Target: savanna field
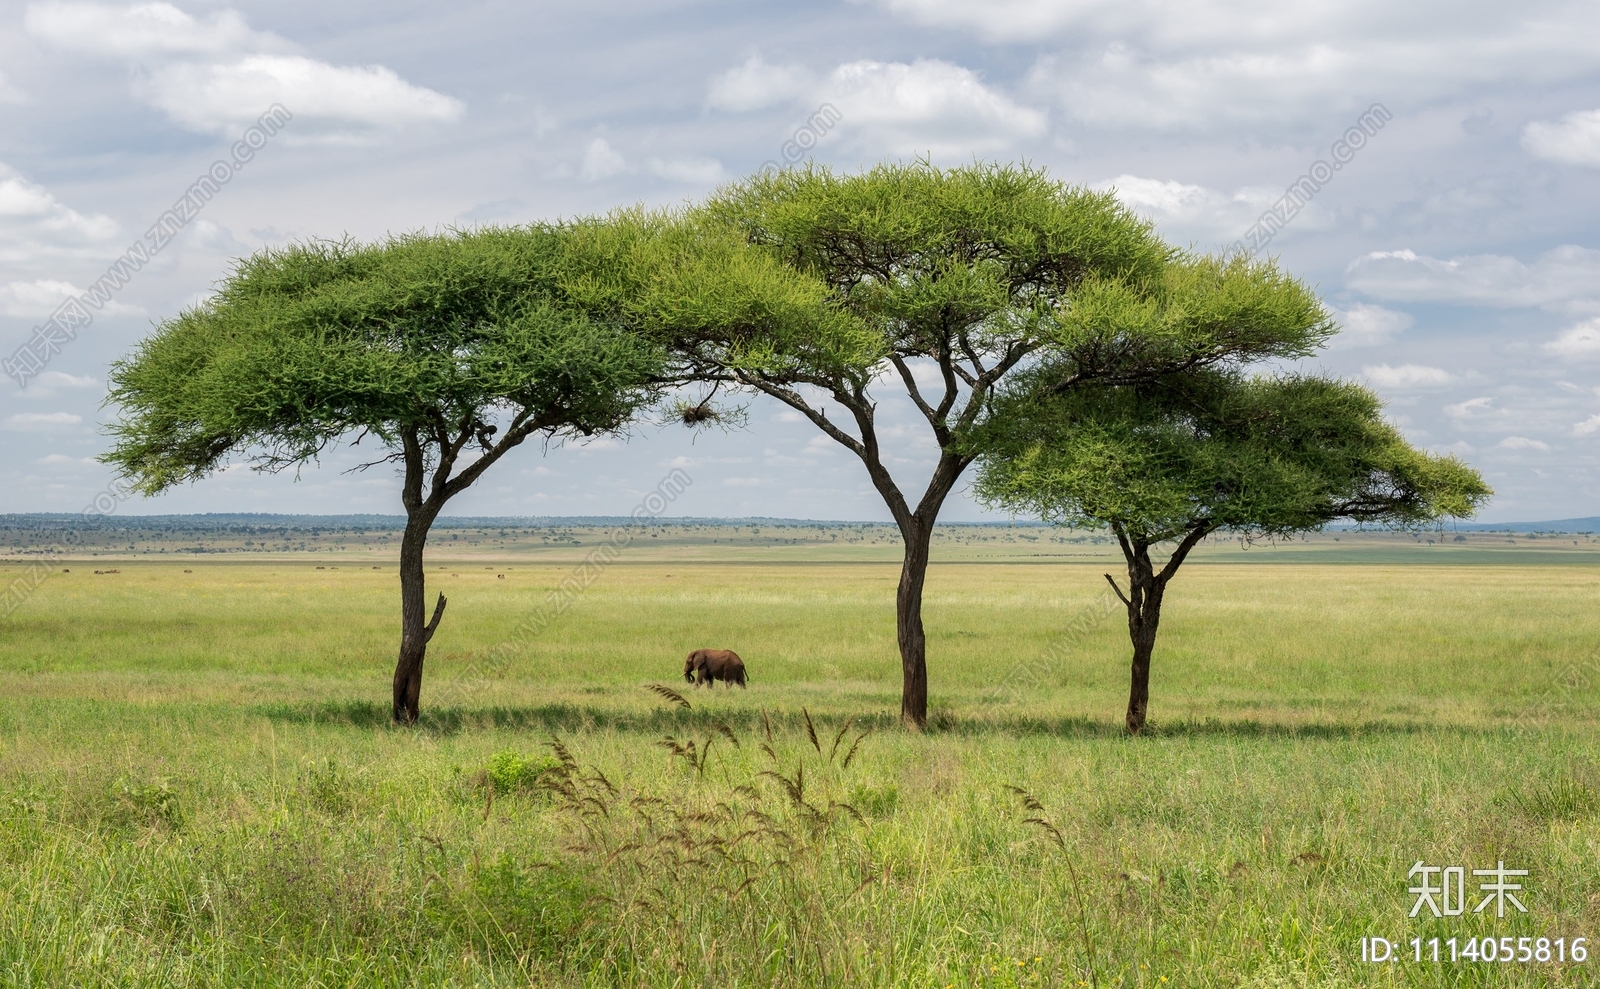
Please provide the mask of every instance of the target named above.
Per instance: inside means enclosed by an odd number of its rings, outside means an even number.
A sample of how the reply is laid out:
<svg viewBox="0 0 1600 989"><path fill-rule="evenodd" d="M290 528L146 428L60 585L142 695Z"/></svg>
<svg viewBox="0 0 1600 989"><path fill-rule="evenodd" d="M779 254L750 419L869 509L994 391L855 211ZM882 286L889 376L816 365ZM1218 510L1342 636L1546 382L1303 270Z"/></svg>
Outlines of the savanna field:
<svg viewBox="0 0 1600 989"><path fill-rule="evenodd" d="M926 603L933 716L926 735L901 729L893 609L899 550L884 528L661 527L640 534L536 635L516 633L604 536L601 531L440 530L429 549L428 584L451 601L428 658L418 728L391 728L387 705L399 627L394 547L373 535L194 540L160 535L79 547L0 629L0 977L5 986L1589 986L1600 963L1412 962L1409 938L1600 938L1600 543L1588 537L1327 535L1278 546L1215 542L1198 551L1170 589L1155 657L1148 737L1122 735L1129 643L1102 574L1121 565L1112 545L1037 528L949 527L936 543ZM1466 913L1409 919L1408 871L1416 861L1467 867ZM682 681L683 655L695 647L735 648L749 667L750 689L692 689ZM1525 868L1524 913L1475 913L1478 868ZM1362 937L1394 941L1406 962L1364 963ZM33 557L16 545L0 577L9 584Z"/></svg>

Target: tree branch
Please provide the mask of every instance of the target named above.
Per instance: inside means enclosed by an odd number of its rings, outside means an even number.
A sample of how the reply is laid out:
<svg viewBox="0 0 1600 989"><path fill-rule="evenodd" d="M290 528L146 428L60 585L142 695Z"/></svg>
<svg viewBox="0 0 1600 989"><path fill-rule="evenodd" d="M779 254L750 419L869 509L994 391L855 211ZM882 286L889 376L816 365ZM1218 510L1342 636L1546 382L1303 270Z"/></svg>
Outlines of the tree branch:
<svg viewBox="0 0 1600 989"><path fill-rule="evenodd" d="M971 346L966 330L962 329L957 338L963 352L972 366L977 377L980 381L988 374L988 370L984 368L980 359Z"/></svg>
<svg viewBox="0 0 1600 989"><path fill-rule="evenodd" d="M867 452L864 444L832 423L822 411L812 407L794 390L743 372L735 372L738 381L773 397L801 413L826 434L864 460Z"/></svg>
<svg viewBox="0 0 1600 989"><path fill-rule="evenodd" d="M403 449L405 472L402 489L402 502L409 516L420 510L422 502L422 489L424 470L424 454L417 426L407 425L400 430Z"/></svg>
<svg viewBox="0 0 1600 989"><path fill-rule="evenodd" d="M938 419L941 424L945 422L959 395L959 386L957 385L955 371L959 365L954 361L946 338L941 344L938 359L945 386L945 393L937 410ZM948 443L946 439L940 438L941 445Z"/></svg>
<svg viewBox="0 0 1600 989"><path fill-rule="evenodd" d="M862 438L858 455L866 467L876 489L880 492L897 523L904 532L914 518L903 494L882 462L875 427L875 407L866 395L864 384L855 381L849 393L838 387L833 390L833 398L853 414Z"/></svg>
<svg viewBox="0 0 1600 989"><path fill-rule="evenodd" d="M1112 523L1111 527L1130 566L1135 562L1135 552L1128 539L1124 527L1119 523Z"/></svg>
<svg viewBox="0 0 1600 989"><path fill-rule="evenodd" d="M952 489L962 473L974 458L970 456L956 454L946 451L942 453L915 513L918 518L930 522L935 519L942 503Z"/></svg>
<svg viewBox="0 0 1600 989"><path fill-rule="evenodd" d="M1132 603L1126 595L1122 591L1111 574L1107 573L1104 576L1118 597L1128 607L1133 607Z"/></svg>
<svg viewBox="0 0 1600 989"><path fill-rule="evenodd" d="M442 618L447 602L445 596L441 593L438 598L432 618L423 630L423 639L424 645L431 640Z"/></svg>
<svg viewBox="0 0 1600 989"><path fill-rule="evenodd" d="M1215 529L1215 525L1208 522L1190 531L1174 551L1157 577L1158 582L1163 585L1170 580L1191 550L1207 535Z"/></svg>
<svg viewBox="0 0 1600 989"><path fill-rule="evenodd" d="M497 443L446 484L444 491L444 500L452 497L471 486L481 474L512 449L522 443L528 435L542 428L548 428L550 423L535 415L531 409L523 408L508 426L506 432Z"/></svg>
<svg viewBox="0 0 1600 989"><path fill-rule="evenodd" d="M1047 394L1057 395L1082 382L1086 376L1079 372L1067 376L1053 383L1046 388Z"/></svg>
<svg viewBox="0 0 1600 989"><path fill-rule="evenodd" d="M923 397L911 371L900 354L892 352L889 356L890 360L900 374L905 384L909 396L931 425L937 429L939 424L938 415Z"/></svg>

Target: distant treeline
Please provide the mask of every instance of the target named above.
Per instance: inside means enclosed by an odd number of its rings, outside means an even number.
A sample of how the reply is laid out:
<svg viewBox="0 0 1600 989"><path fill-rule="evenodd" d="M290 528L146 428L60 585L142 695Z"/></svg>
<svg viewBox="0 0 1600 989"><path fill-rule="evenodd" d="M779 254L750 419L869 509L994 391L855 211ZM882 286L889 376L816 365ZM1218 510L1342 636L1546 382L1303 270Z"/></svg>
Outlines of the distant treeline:
<svg viewBox="0 0 1600 989"><path fill-rule="evenodd" d="M100 516L69 513L0 514L0 533L15 531L101 531L226 533L230 534L354 532L404 530L405 516L374 514L328 515L298 515L255 513L208 513L204 514ZM606 528L620 526L659 528L663 526L725 528L758 526L826 529L890 526L888 521L828 521L758 517L734 518L668 517L641 520L628 516L528 516L482 517L439 517L434 528L495 529ZM996 528L1040 528L1045 523L1000 521L996 522L940 522L942 526Z"/></svg>
<svg viewBox="0 0 1600 989"><path fill-rule="evenodd" d="M32 543L92 534L102 538L116 534L172 538L186 535L218 537L290 536L326 537L342 533L357 534L400 532L404 529L405 516L378 514L306 515L258 513L224 513L107 516L72 513L0 513L0 544ZM892 527L893 523L882 521L841 521L756 517L730 518L696 517L664 517L640 520L630 516L441 516L434 528L466 530L592 530L627 526L649 529L795 528L812 530L871 529ZM1445 531L1562 534L1600 533L1600 517L1531 522L1446 524ZM1045 523L1028 521L939 522L940 529L1035 529L1048 527ZM1353 532L1353 527L1333 526L1329 532Z"/></svg>

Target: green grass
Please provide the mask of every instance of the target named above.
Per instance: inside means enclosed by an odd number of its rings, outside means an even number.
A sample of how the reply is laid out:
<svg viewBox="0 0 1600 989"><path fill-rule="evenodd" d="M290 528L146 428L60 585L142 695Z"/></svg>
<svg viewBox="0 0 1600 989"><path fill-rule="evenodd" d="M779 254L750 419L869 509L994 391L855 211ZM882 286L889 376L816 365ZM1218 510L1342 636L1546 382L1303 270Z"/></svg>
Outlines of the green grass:
<svg viewBox="0 0 1600 989"><path fill-rule="evenodd" d="M891 545L709 545L691 538L637 545L508 660L498 650L590 547L442 548L429 579L451 602L429 656L420 729L386 724L398 604L393 564L360 553L70 562L5 622L0 642L0 985L39 986L676 985L1143 986L1588 985L1589 965L1362 965L1360 937L1600 936L1599 576L1584 545L1419 544L1373 536L1251 549L1213 545L1175 581L1155 657L1149 738L1121 737L1128 646L1120 614L1106 609L1106 545L1012 539L946 546L930 577L927 604L934 724L920 737L899 729ZM1526 915L1409 921L1406 871L1416 862L1529 869ZM680 681L683 654L697 646L736 648L751 670L750 690L693 691ZM641 688L652 682L682 690L687 712Z"/></svg>

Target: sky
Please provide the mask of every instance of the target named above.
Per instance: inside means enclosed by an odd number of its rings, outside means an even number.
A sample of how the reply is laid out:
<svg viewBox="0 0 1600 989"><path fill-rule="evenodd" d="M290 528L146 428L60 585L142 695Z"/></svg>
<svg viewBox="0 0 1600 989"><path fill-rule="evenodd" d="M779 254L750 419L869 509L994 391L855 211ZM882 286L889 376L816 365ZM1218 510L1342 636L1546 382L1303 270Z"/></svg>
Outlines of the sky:
<svg viewBox="0 0 1600 989"><path fill-rule="evenodd" d="M804 156L846 171L887 159L1028 161L1069 182L1113 191L1176 245L1213 252L1272 227L1265 251L1318 290L1343 329L1306 368L1368 383L1412 442L1477 466L1497 491L1482 520L1519 521L1600 515L1600 5L1588 0L1409 2L1366 0L863 0L780 4L607 0L585 3L208 3L177 3L0 3L0 358L14 355L67 299L83 294L134 244L158 245L25 386L0 377L1 512L83 511L108 489L106 371L160 321L203 299L239 256L293 241L532 221L692 200L769 162ZM722 433L643 423L627 437L519 450L450 506L459 515L627 514L672 470L691 480L667 515L887 519L859 461L769 399L751 398L745 428ZM353 471L369 450L340 448L297 474L260 475L241 465L158 497L117 501L117 512L399 512L398 483L389 466ZM881 408L892 471L919 492L935 450L915 411L885 388ZM224 181L197 210L167 213L220 160ZM242 161L230 149L275 105L291 119L254 135ZM963 491L945 509L948 520L993 519ZM1296 182L1304 192L1293 210L1275 206Z"/></svg>

